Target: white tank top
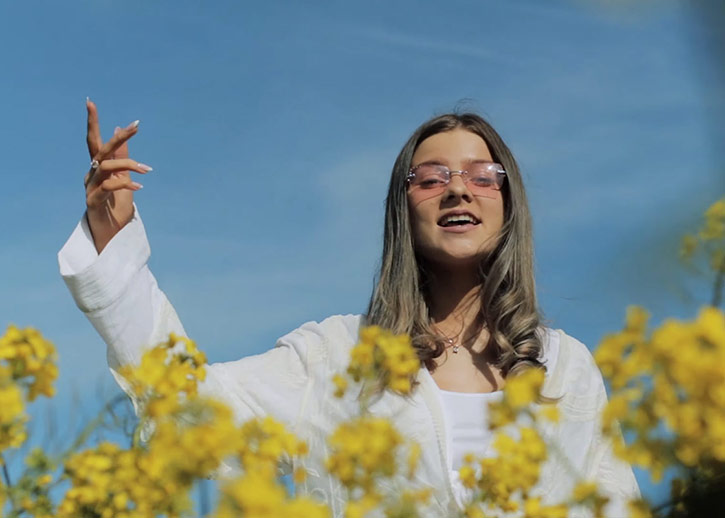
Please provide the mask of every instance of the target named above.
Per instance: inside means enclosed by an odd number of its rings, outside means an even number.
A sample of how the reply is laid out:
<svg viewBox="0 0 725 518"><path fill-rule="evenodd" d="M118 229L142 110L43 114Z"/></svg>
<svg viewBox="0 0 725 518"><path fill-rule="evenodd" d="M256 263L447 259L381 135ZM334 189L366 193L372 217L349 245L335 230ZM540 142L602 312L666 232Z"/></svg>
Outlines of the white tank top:
<svg viewBox="0 0 725 518"><path fill-rule="evenodd" d="M463 457L468 453L474 454L477 458L495 456L496 452L491 446L494 434L488 429L488 402L499 401L503 398L503 391L487 393L468 393L454 392L443 390L438 387L438 391L443 409L446 429L448 456L451 466L451 477L455 498L462 507L470 498L473 492L465 488L460 481L458 471L463 465ZM543 340L544 344L541 358L547 367L547 376L553 369L558 358L559 344L559 336L554 330L548 330Z"/></svg>
<svg viewBox="0 0 725 518"><path fill-rule="evenodd" d="M439 389L446 422L446 434L449 439L449 457L454 471L458 471L463 465L463 458L465 454L472 453L477 457L483 457L489 449L493 435L488 428L488 403L501 400L504 392L500 391L489 393L468 393L452 392Z"/></svg>

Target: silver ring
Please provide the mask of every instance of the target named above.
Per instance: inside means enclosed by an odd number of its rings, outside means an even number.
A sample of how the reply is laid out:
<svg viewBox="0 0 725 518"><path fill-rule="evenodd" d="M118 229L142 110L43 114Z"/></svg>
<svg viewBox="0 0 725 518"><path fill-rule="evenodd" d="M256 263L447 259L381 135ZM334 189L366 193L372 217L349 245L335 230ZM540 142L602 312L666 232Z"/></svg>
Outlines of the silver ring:
<svg viewBox="0 0 725 518"><path fill-rule="evenodd" d="M90 166L92 171L95 171L99 166L100 165L98 160L94 159L93 161L92 159Z"/></svg>

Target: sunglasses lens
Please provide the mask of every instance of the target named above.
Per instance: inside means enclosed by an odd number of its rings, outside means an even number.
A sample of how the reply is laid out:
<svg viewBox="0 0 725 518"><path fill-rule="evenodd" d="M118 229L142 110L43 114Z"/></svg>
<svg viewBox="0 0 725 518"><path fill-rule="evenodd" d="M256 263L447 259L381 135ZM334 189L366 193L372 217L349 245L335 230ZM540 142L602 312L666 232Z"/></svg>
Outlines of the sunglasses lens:
<svg viewBox="0 0 725 518"><path fill-rule="evenodd" d="M502 178L499 174L503 172L503 168L497 164L491 163L478 163L473 165L469 168L468 177L468 186L472 193L477 196L483 196L493 198L497 196L497 191L500 190L500 182Z"/></svg>
<svg viewBox="0 0 725 518"><path fill-rule="evenodd" d="M449 182L450 172L446 166L434 164L423 164L412 169L409 179L410 191L417 201L422 201L438 195L445 191ZM504 170L498 163L472 163L467 172L463 172L463 179L472 195L493 198L497 198L504 176ZM462 174L456 171L452 174Z"/></svg>
<svg viewBox="0 0 725 518"><path fill-rule="evenodd" d="M420 189L427 190L445 189L448 178L446 168L439 166L426 164L418 167L414 171L414 176L412 179L411 185Z"/></svg>

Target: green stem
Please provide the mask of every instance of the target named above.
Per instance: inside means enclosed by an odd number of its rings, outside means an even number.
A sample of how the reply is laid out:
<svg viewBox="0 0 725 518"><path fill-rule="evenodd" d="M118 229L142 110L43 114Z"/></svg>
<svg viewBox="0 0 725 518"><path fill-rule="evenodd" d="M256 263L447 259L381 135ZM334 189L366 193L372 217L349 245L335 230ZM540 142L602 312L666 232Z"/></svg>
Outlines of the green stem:
<svg viewBox="0 0 725 518"><path fill-rule="evenodd" d="M144 422L139 422L139 424L135 427L132 438L132 447L135 448L140 446L141 444L141 433Z"/></svg>
<svg viewBox="0 0 725 518"><path fill-rule="evenodd" d="M721 305L722 301L723 289L725 286L725 255L724 255L721 262L720 266L717 271L714 288L712 306L717 308Z"/></svg>
<svg viewBox="0 0 725 518"><path fill-rule="evenodd" d="M5 481L7 487L10 488L12 487L12 484L7 466L7 464L4 458L1 453L0 455L0 463L2 464L3 468L3 473Z"/></svg>
<svg viewBox="0 0 725 518"><path fill-rule="evenodd" d="M74 453L79 449L81 445L85 443L91 433L104 422L106 413L110 413L115 406L127 398L126 394L119 394L104 405L95 418L90 421L81 431L76 438L71 447L55 459L53 459L56 464L66 458L69 454Z"/></svg>

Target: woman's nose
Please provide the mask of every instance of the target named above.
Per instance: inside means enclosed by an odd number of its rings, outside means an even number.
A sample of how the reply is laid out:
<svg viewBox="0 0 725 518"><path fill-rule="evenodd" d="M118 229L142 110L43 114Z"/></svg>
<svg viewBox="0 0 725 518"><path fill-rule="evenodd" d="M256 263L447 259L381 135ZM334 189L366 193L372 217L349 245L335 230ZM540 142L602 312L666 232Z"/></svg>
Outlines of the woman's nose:
<svg viewBox="0 0 725 518"><path fill-rule="evenodd" d="M464 198L468 200L472 199L472 196L470 192L466 183L465 183L461 174L452 174L447 187L445 199L452 196L456 196Z"/></svg>

